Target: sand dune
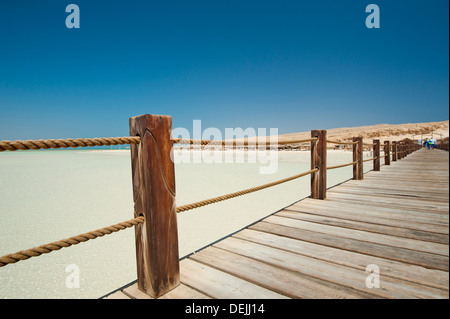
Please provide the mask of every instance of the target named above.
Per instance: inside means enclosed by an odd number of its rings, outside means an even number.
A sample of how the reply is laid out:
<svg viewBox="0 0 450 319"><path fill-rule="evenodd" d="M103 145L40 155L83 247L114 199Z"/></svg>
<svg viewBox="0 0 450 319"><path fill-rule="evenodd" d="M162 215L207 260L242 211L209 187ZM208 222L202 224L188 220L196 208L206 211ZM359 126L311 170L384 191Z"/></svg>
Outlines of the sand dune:
<svg viewBox="0 0 450 319"><path fill-rule="evenodd" d="M392 141L398 141L407 138L412 139L431 138L432 136L437 139L449 137L449 121L421 123L395 124L382 124L366 126L341 128L327 130L328 139L339 141L343 141L348 140L355 136L362 136L364 140L380 139L382 142L387 140ZM301 132L299 133L294 133L279 135L279 141L287 142L302 139L306 139L310 137L310 132Z"/></svg>

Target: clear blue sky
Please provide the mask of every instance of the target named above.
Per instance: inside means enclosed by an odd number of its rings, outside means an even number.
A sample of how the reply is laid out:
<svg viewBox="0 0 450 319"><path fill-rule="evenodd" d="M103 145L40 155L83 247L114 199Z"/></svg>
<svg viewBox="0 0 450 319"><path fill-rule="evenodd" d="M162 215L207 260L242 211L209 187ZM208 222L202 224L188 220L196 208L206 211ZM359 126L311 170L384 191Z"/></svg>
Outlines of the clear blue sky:
<svg viewBox="0 0 450 319"><path fill-rule="evenodd" d="M191 130L193 120L200 119L204 127L278 128L281 133L385 123L408 123L449 120L449 2L445 0L367 0L266 1L262 0L105 1L101 0L15 0L0 2L0 140L15 139L128 136L128 118L145 113L173 115L173 127L185 127ZM381 29L369 29L365 27L366 5L374 3L380 7ZM66 5L76 3L80 9L80 29L66 29Z"/></svg>

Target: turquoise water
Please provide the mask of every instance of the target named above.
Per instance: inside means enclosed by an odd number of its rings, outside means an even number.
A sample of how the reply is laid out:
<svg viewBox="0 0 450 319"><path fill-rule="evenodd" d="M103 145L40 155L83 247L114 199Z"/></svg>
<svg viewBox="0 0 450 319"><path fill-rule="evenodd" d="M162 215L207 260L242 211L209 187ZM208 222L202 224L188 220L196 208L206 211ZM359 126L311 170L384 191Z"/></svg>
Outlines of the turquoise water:
<svg viewBox="0 0 450 319"><path fill-rule="evenodd" d="M128 151L93 151L83 150L57 150L0 152L0 256L30 248L90 231L133 218L133 210L130 155ZM134 230L130 228L119 232L0 268L0 298L98 298L136 279ZM179 249L181 257L246 226L308 195L310 178L307 176L272 188L193 210L178 214ZM310 169L310 152L278 152L278 168L275 174L259 174L261 163L176 163L176 180L177 206L217 196L266 183L296 174ZM352 177L352 166L328 172L328 187ZM328 151L328 166L352 162L352 152ZM66 266L76 264L79 270L79 288L68 288L65 281L71 273L66 271ZM372 165L368 162L364 170L369 171Z"/></svg>

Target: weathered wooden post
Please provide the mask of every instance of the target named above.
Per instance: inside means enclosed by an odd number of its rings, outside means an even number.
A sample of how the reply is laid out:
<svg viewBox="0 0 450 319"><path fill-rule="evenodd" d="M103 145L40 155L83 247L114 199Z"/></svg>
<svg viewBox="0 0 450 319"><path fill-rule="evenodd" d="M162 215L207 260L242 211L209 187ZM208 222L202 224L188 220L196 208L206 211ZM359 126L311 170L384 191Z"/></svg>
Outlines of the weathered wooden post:
<svg viewBox="0 0 450 319"><path fill-rule="evenodd" d="M391 156L390 153L391 147L390 142L388 139L384 144L384 154L385 152L384 163L386 165L390 165L391 158L389 157Z"/></svg>
<svg viewBox="0 0 450 319"><path fill-rule="evenodd" d="M134 204L134 217L144 216L145 222L135 227L138 288L152 297L157 298L180 284L177 222L175 196L175 175L174 164L171 158L173 144L171 140L172 121L170 116L150 115L142 115L129 119L130 136L139 136L141 140L139 144L131 146L132 176Z"/></svg>
<svg viewBox="0 0 450 319"><path fill-rule="evenodd" d="M373 165L373 170L376 171L380 171L380 140L373 140L373 158L374 156Z"/></svg>
<svg viewBox="0 0 450 319"><path fill-rule="evenodd" d="M311 174L311 198L316 199L322 199L322 200L326 198L327 180L327 130L311 130L311 138L319 138L315 141L311 141L311 170L316 168L319 170L316 172Z"/></svg>
<svg viewBox="0 0 450 319"><path fill-rule="evenodd" d="M397 161L398 159L398 143L397 141L393 141L392 144L392 161Z"/></svg>
<svg viewBox="0 0 450 319"><path fill-rule="evenodd" d="M399 160L403 158L403 145L401 141L399 141L397 145L397 159Z"/></svg>
<svg viewBox="0 0 450 319"><path fill-rule="evenodd" d="M352 141L357 143L353 145L353 162L357 162L353 164L353 179L356 180L362 180L363 178L363 138L361 137L354 137Z"/></svg>

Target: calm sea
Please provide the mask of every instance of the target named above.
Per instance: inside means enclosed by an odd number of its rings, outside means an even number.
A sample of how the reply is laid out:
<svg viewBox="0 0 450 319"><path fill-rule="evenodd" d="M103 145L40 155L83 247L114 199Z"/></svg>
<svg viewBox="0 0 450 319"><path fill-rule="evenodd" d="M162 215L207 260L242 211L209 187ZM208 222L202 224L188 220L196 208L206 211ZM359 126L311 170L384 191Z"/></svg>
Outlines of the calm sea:
<svg viewBox="0 0 450 319"><path fill-rule="evenodd" d="M77 150L7 151L0 154L0 256L48 243L121 222L133 218L133 210L130 154L126 151ZM119 232L0 268L0 298L98 298L136 279L134 230L130 228ZM178 214L179 250L182 257L200 248L309 195L310 177L305 177L261 191L197 209ZM286 152L278 152L277 172L273 174L260 174L258 169L269 164L255 163L176 163L176 183L177 205L182 205L270 182L302 172L310 169L310 152ZM352 166L328 171L328 186L335 185L352 177ZM328 157L328 166L352 162L352 152L330 151ZM66 270L69 265L76 265L79 270L80 288L68 288L66 281L72 272ZM365 172L371 169L371 161L365 164Z"/></svg>

